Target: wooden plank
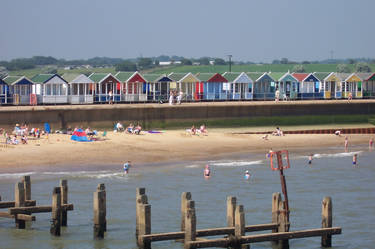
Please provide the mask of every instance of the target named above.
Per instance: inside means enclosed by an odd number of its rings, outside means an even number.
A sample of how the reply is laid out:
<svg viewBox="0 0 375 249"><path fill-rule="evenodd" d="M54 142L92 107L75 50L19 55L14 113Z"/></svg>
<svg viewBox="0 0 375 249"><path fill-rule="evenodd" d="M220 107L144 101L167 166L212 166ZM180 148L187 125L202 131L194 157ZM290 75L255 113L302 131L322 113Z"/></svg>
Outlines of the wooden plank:
<svg viewBox="0 0 375 249"><path fill-rule="evenodd" d="M327 228L332 227L332 201L331 197L326 197L323 199L322 206L322 228ZM324 247L331 247L332 245L332 236L330 235L323 235L321 239L321 246Z"/></svg>
<svg viewBox="0 0 375 249"><path fill-rule="evenodd" d="M0 208L10 208L15 207L15 202L13 201L8 201L6 202L0 202ZM25 206L36 206L36 200L26 200L25 202Z"/></svg>
<svg viewBox="0 0 375 249"><path fill-rule="evenodd" d="M144 238L149 240L153 242L155 241L176 240L180 239L184 239L184 235L185 233L186 232L183 231L179 232L156 233L147 235L143 235ZM235 227L222 227L220 228L219 228L200 229L196 231L196 236L199 237L222 235L234 234ZM278 223L272 223L268 224L264 224L252 225L245 226L245 232L262 231L267 230L271 230L278 227Z"/></svg>
<svg viewBox="0 0 375 249"><path fill-rule="evenodd" d="M310 237L322 236L324 235L331 234L329 235L341 234L342 230L341 227L334 227L330 228L325 228L315 229L305 230L290 232L282 232L278 233L266 234L252 235L244 236L241 238L241 242L248 243L260 242L278 240L292 239Z"/></svg>
<svg viewBox="0 0 375 249"><path fill-rule="evenodd" d="M0 217L3 218L15 218L15 216L10 214L7 212L0 212Z"/></svg>
<svg viewBox="0 0 375 249"><path fill-rule="evenodd" d="M31 215L21 214L17 214L17 218L18 220L31 221L35 221L36 219L36 217Z"/></svg>
<svg viewBox="0 0 375 249"><path fill-rule="evenodd" d="M32 207L20 207L10 208L8 209L8 213L12 215L15 214L24 213L28 214L29 213L39 213L52 212L52 206L34 206ZM60 207L64 210L71 211L74 209L74 205L72 204L65 204Z"/></svg>

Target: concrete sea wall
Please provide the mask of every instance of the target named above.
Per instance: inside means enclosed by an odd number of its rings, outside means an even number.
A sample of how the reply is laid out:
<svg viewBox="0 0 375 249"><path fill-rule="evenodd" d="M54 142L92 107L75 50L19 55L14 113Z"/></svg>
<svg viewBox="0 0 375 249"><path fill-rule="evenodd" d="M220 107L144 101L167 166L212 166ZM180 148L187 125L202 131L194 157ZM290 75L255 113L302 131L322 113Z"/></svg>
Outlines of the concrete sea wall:
<svg viewBox="0 0 375 249"><path fill-rule="evenodd" d="M322 115L375 114L375 101L369 101L359 100L348 103L347 101L320 101L310 102L306 101L292 102L236 102L214 103L194 103L175 106L152 104L126 104L106 105L72 106L2 107L0 109L0 127L10 127L17 123L27 122L31 125L37 126L47 122L55 129L77 125L97 127L111 127L113 123L118 121L125 122L139 121L145 126L152 122L162 122L227 119L279 116Z"/></svg>

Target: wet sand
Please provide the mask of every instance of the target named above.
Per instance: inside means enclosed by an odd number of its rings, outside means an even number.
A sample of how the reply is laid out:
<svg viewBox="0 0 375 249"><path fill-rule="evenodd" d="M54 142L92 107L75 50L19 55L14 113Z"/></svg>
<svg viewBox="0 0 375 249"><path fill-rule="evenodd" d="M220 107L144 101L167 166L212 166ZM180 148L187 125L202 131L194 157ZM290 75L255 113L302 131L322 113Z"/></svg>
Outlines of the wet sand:
<svg viewBox="0 0 375 249"><path fill-rule="evenodd" d="M0 155L1 159L0 172L16 172L42 170L59 170L63 169L84 170L89 170L100 165L104 167L111 167L121 165L127 160L131 160L134 165L161 163L171 163L175 162L224 158L234 158L238 155L249 153L258 153L262 156L271 149L275 150L287 149L291 151L312 151L327 147L344 147L344 141L345 135L339 137L331 134L314 134L275 136L268 136L268 140L264 140L261 135L231 134L235 132L258 131L272 131L275 127L259 127L243 128L208 129L208 135L191 135L183 130L168 130L158 134L151 134L143 131L141 135L134 135L123 133L108 132L103 141L87 142L77 142L70 140L70 135L58 134L50 134L48 140L45 136L38 140L30 139L28 145L4 145L4 137L0 138ZM290 127L281 128L285 130L312 129L326 128L374 127L370 125L360 125L330 125ZM349 150L351 145L367 145L370 138L375 136L370 134L348 134L349 142Z"/></svg>

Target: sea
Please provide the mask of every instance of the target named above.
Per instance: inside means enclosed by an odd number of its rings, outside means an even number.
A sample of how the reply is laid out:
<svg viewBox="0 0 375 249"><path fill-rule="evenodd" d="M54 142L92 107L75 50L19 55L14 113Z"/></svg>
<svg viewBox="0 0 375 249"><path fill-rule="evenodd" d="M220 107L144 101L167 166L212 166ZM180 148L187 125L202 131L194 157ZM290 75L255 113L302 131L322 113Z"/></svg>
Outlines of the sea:
<svg viewBox="0 0 375 249"><path fill-rule="evenodd" d="M122 165L102 167L98 166L93 170L84 170L77 164L78 171L69 170L43 171L10 173L0 172L0 194L3 201L14 200L14 185L24 175L31 175L32 187L32 199L37 201L37 205L50 205L53 187L58 186L60 179L67 179L69 190L68 202L74 204L74 211L68 212L68 227L62 229L60 238L49 235L51 213L35 214L37 220L28 225L26 230L17 230L12 219L0 218L0 248L5 249L28 248L44 249L55 248L137 248L135 237L135 196L137 187L145 187L148 200L151 205L151 221L153 233L180 231L180 200L182 192L191 192L196 207L197 229L220 227L226 226L226 196L236 196L238 204L244 205L246 225L271 223L271 213L272 193L281 191L279 171L271 171L269 159L263 154L250 154L203 161L184 161L175 163L148 165L133 165L127 175L122 174ZM364 146L353 146L346 152L340 148L332 147L306 152L289 152L290 168L285 170L290 210L290 231L321 228L321 210L323 197L331 196L333 205L333 226L342 227L342 234L333 236L332 240L333 248L375 248L375 152ZM99 183L105 183L107 194L107 231L103 240L93 240L93 193ZM289 240L290 248L303 249L320 248L320 237ZM152 248L184 248L181 243L173 241L152 242ZM270 242L252 243L251 248L272 248ZM203 177L203 169L206 164L210 165L212 175L208 180ZM354 153L358 155L358 161L356 165L351 164ZM312 164L308 164L309 153L314 153ZM252 176L246 181L244 174L247 169ZM268 230L256 233L268 233Z"/></svg>

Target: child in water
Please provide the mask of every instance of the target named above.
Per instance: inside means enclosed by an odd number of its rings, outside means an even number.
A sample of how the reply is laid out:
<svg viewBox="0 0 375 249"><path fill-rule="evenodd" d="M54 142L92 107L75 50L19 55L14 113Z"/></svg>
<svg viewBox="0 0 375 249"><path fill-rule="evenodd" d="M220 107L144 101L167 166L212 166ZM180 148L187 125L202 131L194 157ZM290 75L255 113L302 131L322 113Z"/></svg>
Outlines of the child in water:
<svg viewBox="0 0 375 249"><path fill-rule="evenodd" d="M308 164L312 164L313 154L310 154L308 158Z"/></svg>
<svg viewBox="0 0 375 249"><path fill-rule="evenodd" d="M357 163L357 154L354 154L353 157L353 165L356 165Z"/></svg>
<svg viewBox="0 0 375 249"><path fill-rule="evenodd" d="M205 167L204 172L204 177L209 177L210 175L210 169L208 163Z"/></svg>
<svg viewBox="0 0 375 249"><path fill-rule="evenodd" d="M124 174L128 174L130 166L131 166L130 163L130 161L127 161L123 166Z"/></svg>
<svg viewBox="0 0 375 249"><path fill-rule="evenodd" d="M245 176L243 177L247 180L250 179L250 175L251 176L248 170L245 171Z"/></svg>

